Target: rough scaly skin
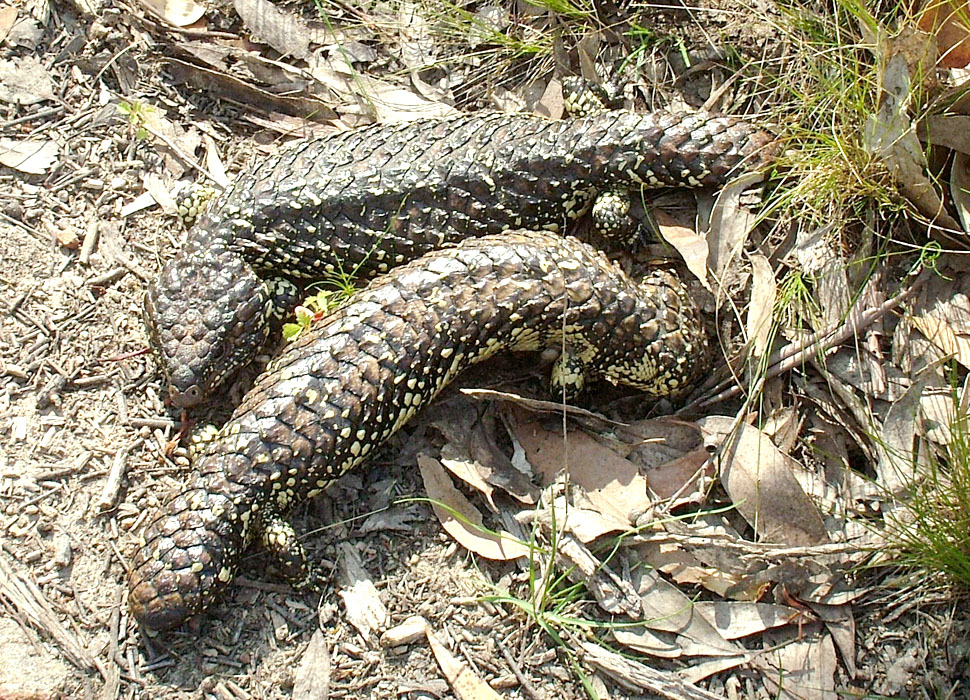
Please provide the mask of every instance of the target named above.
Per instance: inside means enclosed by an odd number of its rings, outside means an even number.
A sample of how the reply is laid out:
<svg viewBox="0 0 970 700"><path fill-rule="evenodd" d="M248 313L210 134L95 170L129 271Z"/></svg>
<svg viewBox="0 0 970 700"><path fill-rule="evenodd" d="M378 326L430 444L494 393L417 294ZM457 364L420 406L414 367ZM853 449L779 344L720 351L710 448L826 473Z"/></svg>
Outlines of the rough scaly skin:
<svg viewBox="0 0 970 700"><path fill-rule="evenodd" d="M168 629L205 610L230 582L244 549L258 536L285 560L295 580L306 574L301 548L287 549L297 540L280 519L293 503L313 495L363 459L403 425L463 369L503 350L566 349L552 369L553 390L575 392L592 378L632 386L657 396L680 394L708 367L706 341L697 311L674 276L660 271L638 284L588 244L546 232L511 232L467 241L454 248L433 252L376 280L349 303L308 330L273 361L228 422L195 463L194 476L182 491L171 496L148 525L131 571L129 604L135 619L150 629Z"/></svg>
<svg viewBox="0 0 970 700"><path fill-rule="evenodd" d="M525 115L481 114L395 125L374 125L316 140L302 141L263 161L239 177L212 205L190 233L183 248L147 290L145 314L150 337L176 405L188 407L207 397L229 375L250 362L268 337L270 300L263 280L276 276L318 280L337 270L359 276L378 274L431 250L468 238L520 227L559 230L586 211L596 192L620 188L720 186L739 168L760 168L779 148L774 136L738 118L700 114L609 112L582 119L551 121Z"/></svg>

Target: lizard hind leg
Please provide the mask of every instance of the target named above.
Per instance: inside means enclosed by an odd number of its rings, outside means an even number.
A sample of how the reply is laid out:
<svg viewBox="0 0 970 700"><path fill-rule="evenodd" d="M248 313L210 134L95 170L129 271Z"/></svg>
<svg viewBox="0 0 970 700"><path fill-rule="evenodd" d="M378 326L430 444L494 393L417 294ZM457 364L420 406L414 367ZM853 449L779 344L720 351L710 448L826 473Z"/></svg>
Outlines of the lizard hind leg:
<svg viewBox="0 0 970 700"><path fill-rule="evenodd" d="M283 516L274 510L264 511L260 519L260 541L264 548L272 557L281 575L296 588L303 588L310 584L313 579L312 567L308 563L305 549L293 527Z"/></svg>
<svg viewBox="0 0 970 700"><path fill-rule="evenodd" d="M567 346L553 365L550 377L550 391L554 398L558 400L570 401L579 395L586 386L589 370L585 362Z"/></svg>

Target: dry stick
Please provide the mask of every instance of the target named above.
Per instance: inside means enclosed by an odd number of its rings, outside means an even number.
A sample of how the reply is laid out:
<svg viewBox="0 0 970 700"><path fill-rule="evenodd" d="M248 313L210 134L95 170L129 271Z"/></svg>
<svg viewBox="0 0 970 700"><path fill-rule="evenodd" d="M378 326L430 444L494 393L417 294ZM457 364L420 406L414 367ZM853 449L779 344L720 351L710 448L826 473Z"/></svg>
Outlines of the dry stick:
<svg viewBox="0 0 970 700"><path fill-rule="evenodd" d="M20 117L5 121L0 124L0 130L20 124L52 116L64 111L65 107L60 105L45 109Z"/></svg>
<svg viewBox="0 0 970 700"><path fill-rule="evenodd" d="M801 341L787 345L772 356L772 363L762 377L758 379L750 393L755 396L761 389L766 381L790 370L802 364L815 353L841 344L911 297L921 288L923 278L919 278L905 291L879 305L862 311L854 321L844 322L837 326L832 326L815 333ZM710 398L699 398L682 408L678 413L697 407L706 407L734 397L743 391L743 387L736 384Z"/></svg>
<svg viewBox="0 0 970 700"><path fill-rule="evenodd" d="M682 679L674 672L659 670L617 654L595 644L587 642L580 642L575 650L587 665L600 670L621 685L632 690L645 690L672 700L724 700L722 696L704 690Z"/></svg>
<svg viewBox="0 0 970 700"><path fill-rule="evenodd" d="M47 194L53 194L82 180L89 177L95 173L95 168L81 167L75 172L66 176L60 180L52 184L47 190Z"/></svg>
<svg viewBox="0 0 970 700"><path fill-rule="evenodd" d="M139 125L153 136L163 142L167 147L171 149L178 158L192 167L204 175L212 182L218 184L225 181L225 177L221 179L210 172L206 167L183 151L169 138L151 127L146 122Z"/></svg>
<svg viewBox="0 0 970 700"><path fill-rule="evenodd" d="M519 665L512 656L502 640L498 639L496 645L523 689L527 695L535 700L543 700L543 696L539 694Z"/></svg>
<svg viewBox="0 0 970 700"><path fill-rule="evenodd" d="M116 504L125 470L127 456L144 442L144 438L139 438L117 450L107 478L103 487L102 492L97 504L102 511L111 509Z"/></svg>
<svg viewBox="0 0 970 700"><path fill-rule="evenodd" d="M85 648L73 633L61 624L54 612L50 602L36 584L25 575L16 573L8 563L5 556L0 555L0 597L5 599L34 627L56 643L67 659L81 670L98 670L105 676L103 667Z"/></svg>
<svg viewBox="0 0 970 700"><path fill-rule="evenodd" d="M847 321L843 320L811 333L779 349L769 356L768 363L769 368L797 353L802 352L806 347L816 344L845 327ZM722 372L718 372L702 384L699 390L706 392L713 391L726 386L737 377L717 378ZM690 403L688 407L695 406L704 399L698 398ZM909 294L912 290L908 290L902 294ZM918 280L914 285L918 285L922 282ZM729 366L727 370L734 371ZM859 326L860 331L863 326Z"/></svg>
<svg viewBox="0 0 970 700"><path fill-rule="evenodd" d="M90 279L85 283L89 286L96 287L106 287L123 278L128 273L128 269L122 267L115 268L104 274Z"/></svg>
<svg viewBox="0 0 970 700"><path fill-rule="evenodd" d="M46 236L38 230L26 224L18 219L12 217L3 212L0 212L0 219L20 228L32 236L40 242L49 244L52 240L51 236Z"/></svg>

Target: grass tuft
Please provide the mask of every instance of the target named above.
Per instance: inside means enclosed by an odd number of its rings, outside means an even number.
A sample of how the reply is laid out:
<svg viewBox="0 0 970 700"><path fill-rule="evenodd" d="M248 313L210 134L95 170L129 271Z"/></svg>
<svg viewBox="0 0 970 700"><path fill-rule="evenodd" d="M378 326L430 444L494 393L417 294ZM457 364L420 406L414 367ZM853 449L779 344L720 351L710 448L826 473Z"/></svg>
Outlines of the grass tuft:
<svg viewBox="0 0 970 700"><path fill-rule="evenodd" d="M929 452L929 468L921 481L913 486L912 493L905 506L897 510L889 522L888 536L897 548L896 564L922 571L931 576L939 572L961 587L970 588L970 417L965 409L959 408L949 426L950 439L938 453Z"/></svg>
<svg viewBox="0 0 970 700"><path fill-rule="evenodd" d="M787 126L787 148L777 167L785 175L768 204L768 210L785 216L804 218L816 225L844 225L867 220L874 214L885 220L910 209L901 196L885 168L864 146L867 120L877 111L880 93L877 37L887 35L886 20L855 0L837 0L829 11L820 14L798 4L783 8L782 27L792 46L786 70L777 72L777 84L769 103L776 107Z"/></svg>

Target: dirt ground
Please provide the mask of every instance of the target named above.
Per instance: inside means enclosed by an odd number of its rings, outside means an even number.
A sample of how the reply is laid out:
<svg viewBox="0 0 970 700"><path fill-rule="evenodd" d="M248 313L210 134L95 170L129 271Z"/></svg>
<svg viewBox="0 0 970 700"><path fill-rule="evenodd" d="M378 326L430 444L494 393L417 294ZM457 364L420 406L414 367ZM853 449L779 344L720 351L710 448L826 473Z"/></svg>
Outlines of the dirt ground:
<svg viewBox="0 0 970 700"><path fill-rule="evenodd" d="M164 494L184 481L189 465L182 452L168 453L181 417L162 401L162 382L147 348L140 310L146 284L177 249L184 230L174 217L153 203L134 207L148 191L168 190L188 167L158 140L138 133L143 122L118 109L121 102L152 104L181 135L194 126L196 140L216 143L230 174L279 140L264 110L248 110L175 80L158 24L142 5L34 2L15 3L19 25L0 50L4 62L36 55L53 80L51 97L23 107L7 100L0 115L0 135L52 140L57 155L35 175L0 166L0 239L3 251L0 288L0 700L55 698L314 698L300 664L329 657L329 698L457 698L432 649L422 641L384 646L345 618L347 560L359 560L388 612L387 628L421 614L450 649L504 698L588 698L570 658L534 621L513 607L481 601L482 596L525 587L528 577L516 564L489 562L473 556L443 531L429 504L419 501L426 492L415 464L418 453L437 454L443 439L426 417L416 420L363 469L293 514L314 562L335 574L322 592L297 592L266 574L266 557L252 551L229 595L196 625L154 639L137 630L126 609L126 570L139 532ZM860 696L970 698L965 679L970 642L968 604L936 584L878 568L858 576L853 625L855 677L842 659L835 675L839 692ZM711 44L693 14L707 10L721 40L748 51L742 58L757 59L770 51L771 8L764 22L748 21L750 6L705 2L706 9L646 12L658 34L681 30L691 50ZM711 94L711 72L677 63L683 47L673 47L655 64L673 99L696 107ZM758 676L741 667L710 676L700 684L716 697L769 697ZM463 386L538 387L530 360L500 363L500 371L528 378L497 385L492 368L462 379ZM240 398L253 373L236 381L220 405L207 407L198 419L223 419ZM587 681L603 698L645 697L597 671ZM210 11L210 32L239 31L231 7ZM512 94L501 105L468 88L459 109L507 107ZM327 651L318 656L312 640L319 629ZM525 73L510 72L507 85L513 88ZM690 662L663 661L662 668L677 668ZM375 75L389 69L374 59ZM26 77L26 92L40 89Z"/></svg>

